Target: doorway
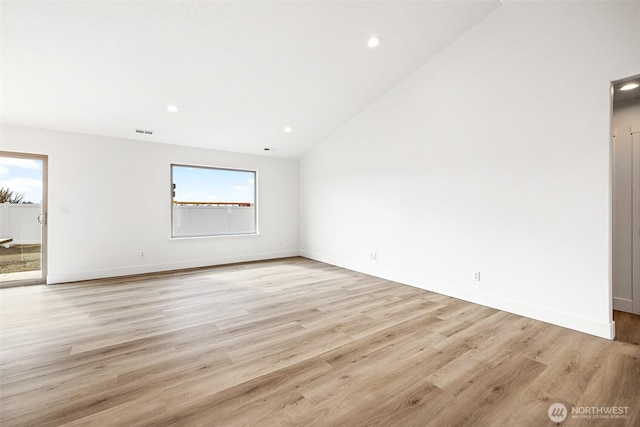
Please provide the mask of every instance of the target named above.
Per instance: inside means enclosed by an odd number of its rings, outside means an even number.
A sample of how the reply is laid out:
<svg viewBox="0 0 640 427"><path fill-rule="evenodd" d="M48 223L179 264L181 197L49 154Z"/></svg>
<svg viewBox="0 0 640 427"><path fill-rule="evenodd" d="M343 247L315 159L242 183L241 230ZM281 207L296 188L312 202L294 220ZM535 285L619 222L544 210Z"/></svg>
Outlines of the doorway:
<svg viewBox="0 0 640 427"><path fill-rule="evenodd" d="M46 283L47 237L47 174L48 158L44 155L0 151L0 287L34 284Z"/></svg>

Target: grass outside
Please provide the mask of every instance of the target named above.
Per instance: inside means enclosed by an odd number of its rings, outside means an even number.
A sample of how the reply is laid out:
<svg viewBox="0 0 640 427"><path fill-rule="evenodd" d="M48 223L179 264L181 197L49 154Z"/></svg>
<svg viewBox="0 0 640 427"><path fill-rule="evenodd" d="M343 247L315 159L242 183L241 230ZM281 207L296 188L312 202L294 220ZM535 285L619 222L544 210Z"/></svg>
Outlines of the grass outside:
<svg viewBox="0 0 640 427"><path fill-rule="evenodd" d="M36 271L41 269L41 244L33 244L31 245L12 245L11 247L7 248L0 246L0 274L31 271Z"/></svg>

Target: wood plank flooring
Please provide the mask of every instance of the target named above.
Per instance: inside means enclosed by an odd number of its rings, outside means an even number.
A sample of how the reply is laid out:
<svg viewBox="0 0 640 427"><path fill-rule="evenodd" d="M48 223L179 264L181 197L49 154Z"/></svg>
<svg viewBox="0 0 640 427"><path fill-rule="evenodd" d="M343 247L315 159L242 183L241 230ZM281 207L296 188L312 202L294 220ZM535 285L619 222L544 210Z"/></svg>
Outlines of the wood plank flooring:
<svg viewBox="0 0 640 427"><path fill-rule="evenodd" d="M302 258L293 258L179 272L58 285L0 289L0 425L5 426L254 426L534 426L555 425L546 414L551 403L564 403L570 412L563 426L640 426L640 345L611 341ZM626 407L626 418L578 417L571 414L572 407Z"/></svg>

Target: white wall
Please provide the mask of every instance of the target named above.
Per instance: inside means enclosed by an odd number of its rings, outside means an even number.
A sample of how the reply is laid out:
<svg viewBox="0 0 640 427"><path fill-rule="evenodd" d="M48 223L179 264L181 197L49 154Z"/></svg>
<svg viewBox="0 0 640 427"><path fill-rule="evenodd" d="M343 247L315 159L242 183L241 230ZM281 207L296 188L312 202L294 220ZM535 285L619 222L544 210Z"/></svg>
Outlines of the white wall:
<svg viewBox="0 0 640 427"><path fill-rule="evenodd" d="M508 2L304 157L301 162L301 254L313 258L608 338L612 337L610 265L610 81L639 73L640 3ZM481 271L481 282L472 281L473 270ZM370 252L377 252L377 261L370 260Z"/></svg>
<svg viewBox="0 0 640 427"><path fill-rule="evenodd" d="M112 138L8 126L0 128L0 146L2 150L43 154L49 155L48 282L52 283L95 278L297 255L298 243L298 161L271 158ZM258 170L258 202L260 235L170 240L171 216L170 163L203 165Z"/></svg>

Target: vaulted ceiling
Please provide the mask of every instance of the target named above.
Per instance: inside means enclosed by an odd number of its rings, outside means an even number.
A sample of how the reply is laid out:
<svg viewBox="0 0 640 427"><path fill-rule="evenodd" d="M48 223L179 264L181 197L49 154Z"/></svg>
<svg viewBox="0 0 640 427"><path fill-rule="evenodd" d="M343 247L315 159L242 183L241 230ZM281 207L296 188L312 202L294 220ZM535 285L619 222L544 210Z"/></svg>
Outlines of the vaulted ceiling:
<svg viewBox="0 0 640 427"><path fill-rule="evenodd" d="M2 123L289 158L298 158L499 7L497 0L479 1L141 1L105 2L81 1L1 2L0 73ZM381 42L375 49L366 45L371 35L379 35ZM167 111L168 105L176 105L178 112ZM153 134L137 133L135 129L151 131Z"/></svg>

